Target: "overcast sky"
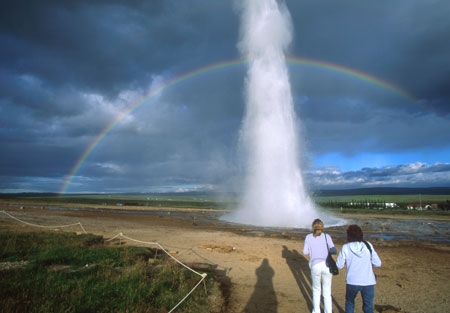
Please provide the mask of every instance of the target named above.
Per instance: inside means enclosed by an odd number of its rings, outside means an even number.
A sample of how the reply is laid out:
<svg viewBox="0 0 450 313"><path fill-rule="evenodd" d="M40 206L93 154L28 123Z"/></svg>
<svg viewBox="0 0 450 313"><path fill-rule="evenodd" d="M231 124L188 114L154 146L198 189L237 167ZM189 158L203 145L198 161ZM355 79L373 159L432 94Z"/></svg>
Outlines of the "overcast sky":
<svg viewBox="0 0 450 313"><path fill-rule="evenodd" d="M245 107L244 98L245 63L216 68L183 80L176 80L183 75L206 66L240 58L238 47L240 19L232 1L176 0L39 0L3 0L0 14L0 192L46 191L58 193L64 186L66 192L144 192L238 188L241 169L239 165L238 140ZM349 1L321 0L287 0L295 35L288 55L333 64L330 68L292 62L288 64L299 128L301 152L299 159L308 188L413 187L450 186L450 2L446 0ZM86 157L68 184L64 185L78 161L103 130L127 109L136 104L136 108L119 120ZM389 88L350 74L351 70L373 76L393 86ZM150 92L174 79L174 83L142 100ZM337 71L338 66L348 68L347 72Z"/></svg>

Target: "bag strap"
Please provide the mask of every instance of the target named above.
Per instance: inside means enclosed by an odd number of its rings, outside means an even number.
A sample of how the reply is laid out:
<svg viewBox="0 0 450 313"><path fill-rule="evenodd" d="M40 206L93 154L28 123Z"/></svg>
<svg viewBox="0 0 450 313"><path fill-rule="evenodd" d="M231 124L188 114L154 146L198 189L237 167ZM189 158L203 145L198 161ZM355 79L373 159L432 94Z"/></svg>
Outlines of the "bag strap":
<svg viewBox="0 0 450 313"><path fill-rule="evenodd" d="M370 257L372 267L373 269L372 260L372 250L369 243L365 241L362 241L366 246L370 252L371 258ZM377 276L374 272L375 279L377 279Z"/></svg>
<svg viewBox="0 0 450 313"><path fill-rule="evenodd" d="M372 250L368 242L364 241L362 241L366 246L370 252L371 258L372 260Z"/></svg>
<svg viewBox="0 0 450 313"><path fill-rule="evenodd" d="M326 242L327 247L327 251L329 252L329 248L326 236L326 233L324 233L324 237Z"/></svg>

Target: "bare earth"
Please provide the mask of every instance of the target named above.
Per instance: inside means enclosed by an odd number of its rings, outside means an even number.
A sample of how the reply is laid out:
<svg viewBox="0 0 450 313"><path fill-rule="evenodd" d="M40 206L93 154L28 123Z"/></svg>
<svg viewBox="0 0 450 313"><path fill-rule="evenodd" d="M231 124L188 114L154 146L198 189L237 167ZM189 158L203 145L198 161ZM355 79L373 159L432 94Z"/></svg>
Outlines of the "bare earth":
<svg viewBox="0 0 450 313"><path fill-rule="evenodd" d="M216 265L218 270L225 272L231 283L230 293L227 297L224 311L229 313L242 312L262 313L267 312L311 312L311 287L308 261L301 255L303 239L260 234L244 235L232 230L218 230L214 224L203 224L198 222L178 219L169 214L163 216L155 215L139 215L77 211L64 211L13 207L0 203L0 210L4 210L20 219L33 224L55 226L80 222L88 232L111 238L121 232L128 237L138 240L150 242L156 241L173 253L175 257L187 263L207 263ZM377 279L374 303L377 312L412 312L437 313L450 312L450 243L415 242L394 240L381 240L373 243L383 263L381 268L376 269ZM345 268L333 280L332 291L334 312L344 312L345 302ZM33 228L14 220L0 212L0 228ZM361 300L358 296L355 312L361 312ZM81 231L80 226L74 226L66 231ZM338 252L344 242L335 241Z"/></svg>

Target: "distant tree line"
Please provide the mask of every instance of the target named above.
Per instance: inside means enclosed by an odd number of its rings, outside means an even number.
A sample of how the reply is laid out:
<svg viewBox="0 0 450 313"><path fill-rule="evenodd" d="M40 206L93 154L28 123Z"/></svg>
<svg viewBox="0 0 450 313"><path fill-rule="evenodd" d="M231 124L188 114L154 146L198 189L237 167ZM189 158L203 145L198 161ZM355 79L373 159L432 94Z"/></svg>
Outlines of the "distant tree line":
<svg viewBox="0 0 450 313"><path fill-rule="evenodd" d="M358 199L360 200L342 201L331 200L327 201L320 201L319 203L321 206L335 208L352 208L363 209L361 208L368 209L383 209L387 208L392 209L400 209L401 207L395 203L381 200L365 199L364 200ZM406 209L406 204L405 207Z"/></svg>
<svg viewBox="0 0 450 313"><path fill-rule="evenodd" d="M450 211L450 200L446 200L446 202L438 204L439 209L446 211Z"/></svg>
<svg viewBox="0 0 450 313"><path fill-rule="evenodd" d="M390 202L382 200L366 199L362 200L360 199L356 200L344 201L331 200L327 201L318 201L318 204L324 207L335 208L341 208L366 209L383 209L406 210L409 203L401 202ZM444 202L437 203L437 209L444 211L450 211L450 200L447 200ZM422 204L423 207L427 206L427 202Z"/></svg>

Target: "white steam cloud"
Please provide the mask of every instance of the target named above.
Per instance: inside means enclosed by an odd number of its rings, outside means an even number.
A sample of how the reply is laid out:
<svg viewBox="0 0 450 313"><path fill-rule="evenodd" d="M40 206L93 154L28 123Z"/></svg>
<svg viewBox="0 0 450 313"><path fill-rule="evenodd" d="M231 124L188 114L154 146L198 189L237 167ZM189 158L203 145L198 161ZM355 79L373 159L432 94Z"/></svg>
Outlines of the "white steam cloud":
<svg viewBox="0 0 450 313"><path fill-rule="evenodd" d="M248 60L248 70L246 80L246 109L241 136L241 147L246 156L246 177L244 194L238 211L224 218L230 221L252 225L286 227L310 227L313 219L319 217L313 203L305 191L299 163L299 152L296 121L288 73L285 60L285 52L292 40L292 27L290 15L283 2L275 0L248 0L240 4L242 15L241 40L238 45L241 52Z"/></svg>

